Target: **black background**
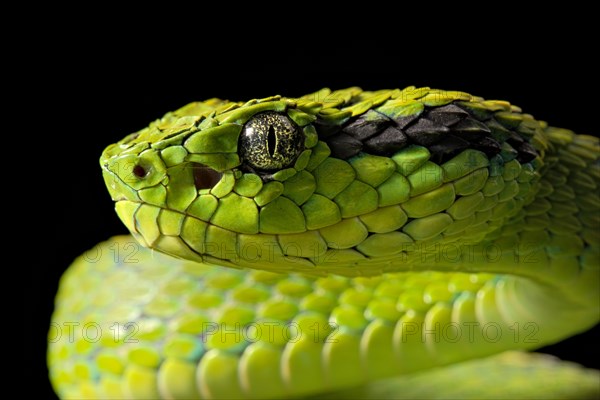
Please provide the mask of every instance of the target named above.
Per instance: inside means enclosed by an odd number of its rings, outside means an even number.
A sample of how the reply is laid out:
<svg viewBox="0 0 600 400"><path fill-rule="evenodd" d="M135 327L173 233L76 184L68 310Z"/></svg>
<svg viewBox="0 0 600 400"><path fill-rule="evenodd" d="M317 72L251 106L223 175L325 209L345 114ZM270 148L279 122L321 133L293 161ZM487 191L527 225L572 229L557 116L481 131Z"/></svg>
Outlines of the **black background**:
<svg viewBox="0 0 600 400"><path fill-rule="evenodd" d="M298 96L324 87L341 88L356 85L368 90L414 85L464 91L490 99L506 99L540 119L584 133L597 134L597 77L598 66L591 56L549 36L526 42L517 37L492 36L481 52L475 52L481 45L470 43L467 36L463 41L446 41L442 34L435 43L429 42L412 45L401 40L384 43L376 39L359 41L335 39L320 45L318 41L304 42L292 35L279 43L267 40L252 43L222 43L205 39L183 44L141 40L143 35L116 40L88 39L83 46L64 36L52 40L52 53L35 78L34 110L51 120L44 125L54 127L35 144L45 146L47 158L37 171L37 191L44 196L44 223L43 244L36 253L39 259L35 272L31 308L25 323L27 333L32 335L30 347L34 375L41 383L35 387L51 395L45 363L45 342L59 277L76 256L112 235L126 232L115 213L101 177L98 159L104 147L143 127L156 118L191 101L217 97L235 100L245 100L273 95ZM596 329L541 350L599 369L595 343L600 330Z"/></svg>

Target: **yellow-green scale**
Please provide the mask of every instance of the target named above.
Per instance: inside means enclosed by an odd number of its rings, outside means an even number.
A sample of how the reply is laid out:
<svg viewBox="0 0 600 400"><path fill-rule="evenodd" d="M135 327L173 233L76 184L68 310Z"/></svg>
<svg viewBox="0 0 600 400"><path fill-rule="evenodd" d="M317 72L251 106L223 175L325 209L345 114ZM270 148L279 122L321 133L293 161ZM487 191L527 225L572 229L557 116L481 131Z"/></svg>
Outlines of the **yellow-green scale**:
<svg viewBox="0 0 600 400"><path fill-rule="evenodd" d="M97 355L86 348L94 346L91 328L76 331L72 343L66 334L52 342L49 357L54 379L61 382L65 394L82 395L88 391L102 397L118 392L138 397L153 396L206 397L236 393L252 396L279 396L339 388L357 379L383 377L461 360L469 355L478 356L514 346L514 336L530 334L530 327L518 327L521 310L507 312L500 305L520 293L504 287L519 284L512 279L483 274L421 272L417 273L396 273L372 278L312 277L276 274L260 271L230 270L154 255L136 246L136 262L114 264L110 248L123 249L136 244L128 237L116 237L100 246L102 257L94 266L80 258L63 280L54 322L64 328L68 321L77 321L90 312L95 312L94 322L101 327L104 350ZM99 311L91 304L81 306L79 302L103 292L96 284L77 296L72 288L119 275L119 282ZM149 288L130 300L155 315L142 314L111 318L123 305L123 295L133 286ZM305 368L321 364L325 363L307 376ZM511 340L496 341L499 330ZM526 348L534 345L524 342L516 346ZM175 384L186 376L185 385Z"/></svg>
<svg viewBox="0 0 600 400"><path fill-rule="evenodd" d="M214 370L202 370L203 362L215 362L226 355L245 373L239 378L239 389L248 394L259 394L268 387L272 395L305 392L309 387L295 381L299 375L292 371L317 362L310 357L325 357L328 378L320 378L325 387L336 387L356 376L353 357L375 358L369 352L369 346L361 349L358 343L371 343L383 328L393 332L402 315L436 313L432 306L441 302L451 307L453 296L476 291L488 278L456 273L449 286L445 275L425 272L421 281L402 273L380 278L318 278L231 270L151 255L125 236L104 243L100 248L103 255L94 268L80 259L63 281L59 299L86 282L101 280L118 275L120 284L109 294L92 285L80 301L98 294L108 296L100 310L94 310L94 305L80 306L76 300L58 302L54 322L65 328L67 321L78 320L89 312L96 312L93 323L99 325L106 348L96 357L87 347L94 347L91 326L82 331L76 330L73 342L65 335L56 340L49 355L50 363L69 361L64 367L76 372L64 389L73 394L93 389L95 394L126 393L133 396L164 395L194 396L219 390ZM113 265L110 249L123 249L134 245L136 262ZM125 306L121 292L144 309L142 314L118 317L115 312ZM173 386L173 381L190 376L190 386ZM134 282L137 288L149 287L132 298L128 292ZM391 286L399 288L392 292L384 288ZM419 282L429 282L428 286L419 287ZM412 301L404 295L413 292ZM356 353L348 360L350 350ZM436 290L431 282L439 282ZM440 289L448 293L440 297ZM253 331L241 329L249 326ZM280 360L288 363L280 366Z"/></svg>

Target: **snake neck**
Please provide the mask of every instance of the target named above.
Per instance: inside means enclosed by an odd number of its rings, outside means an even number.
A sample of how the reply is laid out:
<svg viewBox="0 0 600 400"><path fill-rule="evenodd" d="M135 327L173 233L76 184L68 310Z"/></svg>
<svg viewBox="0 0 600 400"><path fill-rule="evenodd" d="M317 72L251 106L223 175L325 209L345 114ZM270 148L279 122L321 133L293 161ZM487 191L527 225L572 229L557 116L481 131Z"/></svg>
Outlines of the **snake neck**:
<svg viewBox="0 0 600 400"><path fill-rule="evenodd" d="M472 181L477 180L477 175L490 175L481 191L471 195L462 196L457 202L474 204L457 220L469 228L454 225L443 234L421 242L419 246L414 246L389 269L485 272L516 275L547 284L556 284L568 290L565 280L577 279L588 274L596 274L600 263L600 200L597 189L600 184L599 138L583 135L577 135L568 130L549 127L533 139L543 149L536 163L521 164L515 161L506 163L500 173L491 168L477 170L465 177Z"/></svg>
<svg viewBox="0 0 600 400"><path fill-rule="evenodd" d="M545 129L543 137L537 138L543 145L542 157L543 163L536 171L522 167L511 184L517 192L528 191L530 195L522 197L517 196L507 203L508 210L503 225L484 237L483 243L496 248L500 253L510 255L511 261L500 262L497 271L492 261L487 264L493 272L507 272L527 277L547 284L560 283L560 287L569 290L566 280L576 280L588 274L597 274L599 262L600 236L598 229L600 222L600 200L597 189L600 184L600 161L598 153L600 147L597 138L584 135L576 135L571 131L550 127Z"/></svg>

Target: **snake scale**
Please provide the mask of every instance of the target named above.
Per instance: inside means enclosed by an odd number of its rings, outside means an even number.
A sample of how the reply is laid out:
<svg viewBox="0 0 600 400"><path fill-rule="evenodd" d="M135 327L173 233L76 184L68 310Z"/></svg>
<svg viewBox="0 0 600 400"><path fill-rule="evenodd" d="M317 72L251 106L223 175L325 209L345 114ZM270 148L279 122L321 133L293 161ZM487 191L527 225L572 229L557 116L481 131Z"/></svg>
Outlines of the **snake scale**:
<svg viewBox="0 0 600 400"><path fill-rule="evenodd" d="M305 396L347 389L383 378L405 375L511 350L531 349L555 342L592 327L599 320L600 254L600 145L597 138L549 126L505 101L487 100L461 92L411 87L400 90L366 91L355 87L334 91L326 89L298 98L272 97L241 102L214 99L188 104L105 149L99 163L118 215L134 237L113 237L78 258L63 276L50 329L48 359L51 380L57 393L63 398L275 398Z"/></svg>

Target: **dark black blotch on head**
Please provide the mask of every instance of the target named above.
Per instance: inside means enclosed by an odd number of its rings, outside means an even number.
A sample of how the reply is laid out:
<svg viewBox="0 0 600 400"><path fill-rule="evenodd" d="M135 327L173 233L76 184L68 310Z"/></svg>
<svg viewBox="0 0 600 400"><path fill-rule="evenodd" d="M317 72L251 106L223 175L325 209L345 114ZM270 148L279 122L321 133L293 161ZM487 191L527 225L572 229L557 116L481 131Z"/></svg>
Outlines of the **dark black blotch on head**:
<svg viewBox="0 0 600 400"><path fill-rule="evenodd" d="M364 114L352 119L340 127L328 126L326 121L316 120L315 125L319 133L319 138L327 143L333 157L347 159L361 152L389 157L408 145L426 146L432 155L431 160L442 164L466 149L475 149L483 152L490 158L500 154L505 160L515 158L528 162L537 156L537 151L522 134L494 119L492 113L486 113L483 121L478 119L480 108L476 103L468 107L459 103L452 103L442 106L426 107L423 113L392 119L374 110L369 110Z"/></svg>
<svg viewBox="0 0 600 400"><path fill-rule="evenodd" d="M442 139L450 130L448 127L436 123L430 120L421 117L417 122L413 124L405 130L406 135L416 144L427 147L432 145Z"/></svg>
<svg viewBox="0 0 600 400"><path fill-rule="evenodd" d="M392 123L390 119L384 115L372 110L370 110L345 126L342 131L360 141L363 141L373 136L382 131Z"/></svg>
<svg viewBox="0 0 600 400"><path fill-rule="evenodd" d="M431 160L439 164L445 162L469 147L469 142L457 136L451 135L446 135L442 140L428 148L431 154Z"/></svg>
<svg viewBox="0 0 600 400"><path fill-rule="evenodd" d="M351 136L344 133L339 133L327 139L327 143L331 151L332 156L338 158L343 159L347 159L356 155L362 150L363 145L361 141Z"/></svg>
<svg viewBox="0 0 600 400"><path fill-rule="evenodd" d="M392 126L386 128L383 132L369 139L364 143L367 150L375 154L386 155L391 155L403 148L408 144L408 138L400 129Z"/></svg>
<svg viewBox="0 0 600 400"><path fill-rule="evenodd" d="M427 114L427 118L438 124L445 126L451 126L457 123L469 115L466 111L457 106L453 104L447 104L449 105L438 107L432 108Z"/></svg>
<svg viewBox="0 0 600 400"><path fill-rule="evenodd" d="M529 143L527 142L523 142L517 149L518 153L517 160L522 164L527 163L531 161L536 158L538 154L536 149Z"/></svg>

